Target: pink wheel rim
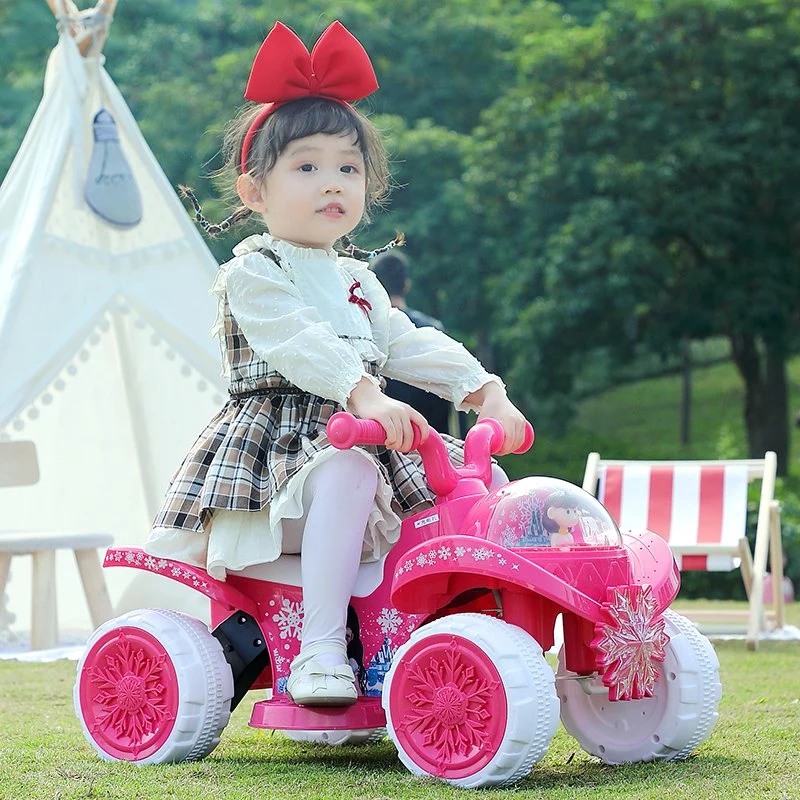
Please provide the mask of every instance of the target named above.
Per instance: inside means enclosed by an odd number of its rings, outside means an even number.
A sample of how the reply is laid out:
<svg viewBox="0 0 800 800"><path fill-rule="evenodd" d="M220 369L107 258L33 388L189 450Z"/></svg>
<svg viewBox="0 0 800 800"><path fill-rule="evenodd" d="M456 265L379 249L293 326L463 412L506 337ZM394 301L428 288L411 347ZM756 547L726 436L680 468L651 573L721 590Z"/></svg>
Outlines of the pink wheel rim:
<svg viewBox="0 0 800 800"><path fill-rule="evenodd" d="M460 636L439 633L423 639L411 646L396 666L396 673L392 681L389 699L390 714L397 743L411 760L426 773L447 779L456 779L471 776L487 765L496 754L506 729L507 717L507 700L500 675L488 656L479 646Z"/></svg>
<svg viewBox="0 0 800 800"><path fill-rule="evenodd" d="M120 627L105 634L93 644L86 656L79 680L80 707L87 730L94 742L109 755L119 760L140 761L155 753L167 740L173 729L178 709L179 689L176 673L170 657L163 645L153 635L134 627Z"/></svg>

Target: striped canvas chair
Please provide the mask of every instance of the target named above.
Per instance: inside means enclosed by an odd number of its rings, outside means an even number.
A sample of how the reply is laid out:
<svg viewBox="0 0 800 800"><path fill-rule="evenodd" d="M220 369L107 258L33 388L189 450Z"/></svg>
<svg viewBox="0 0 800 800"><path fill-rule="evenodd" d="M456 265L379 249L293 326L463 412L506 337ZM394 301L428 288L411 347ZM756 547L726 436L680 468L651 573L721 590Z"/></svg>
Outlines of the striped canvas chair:
<svg viewBox="0 0 800 800"><path fill-rule="evenodd" d="M669 543L681 570L721 571L740 568L749 601L746 632L748 648L756 649L760 634L771 627L780 628L785 624L782 585L783 569L779 504L774 498L776 455L770 450L763 459L716 461L621 461L601 459L598 453L589 453L583 484L585 490L597 496L617 522L622 532L650 530L663 536ZM762 480L755 548L752 554L745 534L748 484L754 480ZM770 550L773 581L773 610L765 614L763 599L766 565Z"/></svg>

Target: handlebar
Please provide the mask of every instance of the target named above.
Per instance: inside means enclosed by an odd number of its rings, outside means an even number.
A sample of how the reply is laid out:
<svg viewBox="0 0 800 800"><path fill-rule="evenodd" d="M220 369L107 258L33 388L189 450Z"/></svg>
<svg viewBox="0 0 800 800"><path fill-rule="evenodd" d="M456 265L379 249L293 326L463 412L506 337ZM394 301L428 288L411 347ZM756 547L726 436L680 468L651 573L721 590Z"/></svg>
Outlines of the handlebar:
<svg viewBox="0 0 800 800"><path fill-rule="evenodd" d="M431 428L427 440L420 444L421 435L418 428L412 424L414 432L412 448L420 451L428 483L437 496L448 495L462 478L480 478L488 488L491 481L491 455L497 454L502 448L505 435L500 423L492 419L483 419L469 430L465 439L464 455L465 461L464 467L457 468L452 465L445 444L438 432ZM357 444L372 445L383 445L387 437L382 425L377 420L359 419L346 412L338 412L331 417L326 428L328 439L336 449L347 449ZM526 432L523 444L515 453L525 453L532 445L535 437L531 423L526 423Z"/></svg>

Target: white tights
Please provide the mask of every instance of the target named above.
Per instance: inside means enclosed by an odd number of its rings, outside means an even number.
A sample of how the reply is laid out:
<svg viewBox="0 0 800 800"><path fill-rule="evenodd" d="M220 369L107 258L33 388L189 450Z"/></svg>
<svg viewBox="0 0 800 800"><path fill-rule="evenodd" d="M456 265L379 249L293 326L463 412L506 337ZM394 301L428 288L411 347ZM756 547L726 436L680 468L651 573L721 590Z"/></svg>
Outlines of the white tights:
<svg viewBox="0 0 800 800"><path fill-rule="evenodd" d="M379 477L376 467L360 454L348 451L336 453L312 472L304 486L303 503L306 513L302 519L283 520L283 553L301 553L301 576L304 600L304 616L302 634L301 653L313 654L315 659L328 666L347 663L345 633L347 609L358 572L367 520L373 507ZM508 478L500 468L493 464L491 490L508 482Z"/></svg>

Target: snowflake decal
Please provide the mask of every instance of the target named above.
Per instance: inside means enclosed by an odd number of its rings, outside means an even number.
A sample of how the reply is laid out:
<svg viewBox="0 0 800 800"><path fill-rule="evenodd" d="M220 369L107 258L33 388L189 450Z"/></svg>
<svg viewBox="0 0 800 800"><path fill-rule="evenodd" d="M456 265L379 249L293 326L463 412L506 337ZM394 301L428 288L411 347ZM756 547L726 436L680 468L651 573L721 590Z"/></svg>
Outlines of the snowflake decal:
<svg viewBox="0 0 800 800"><path fill-rule="evenodd" d="M508 526L502 531L501 538L501 542L504 547L512 547L516 545L519 539L519 536L516 530Z"/></svg>
<svg viewBox="0 0 800 800"><path fill-rule="evenodd" d="M486 560L492 557L493 553L488 549L484 547L476 548L472 554L473 558L480 561Z"/></svg>
<svg viewBox="0 0 800 800"><path fill-rule="evenodd" d="M474 664L460 650L457 642L453 641L440 656L407 665L408 689L406 710L397 728L407 734L422 735L425 745L435 747L439 759L444 763L452 763L455 756L465 757L475 751L489 748L492 700L500 685L499 681L477 676Z"/></svg>
<svg viewBox="0 0 800 800"><path fill-rule="evenodd" d="M127 740L135 756L143 748L147 739L157 732L164 723L174 717L175 709L166 685L170 681L164 670L165 656L148 656L142 648L134 647L124 632L119 634L116 641L88 672L88 679L94 685L93 700L97 707L93 727L103 730L119 741Z"/></svg>
<svg viewBox="0 0 800 800"><path fill-rule="evenodd" d="M416 559L416 563L421 567L426 565L427 563L427 558L425 554L420 553L417 557Z"/></svg>
<svg viewBox="0 0 800 800"><path fill-rule="evenodd" d="M520 528L524 530L529 530L532 524L533 518L533 498L529 497L522 497L516 509L519 510Z"/></svg>
<svg viewBox="0 0 800 800"><path fill-rule="evenodd" d="M152 570L156 568L157 564L156 560L151 556L147 556L144 560L144 564L148 569Z"/></svg>
<svg viewBox="0 0 800 800"><path fill-rule="evenodd" d="M456 557L461 557L465 554L466 550L463 546L456 546L455 551Z"/></svg>
<svg viewBox="0 0 800 800"><path fill-rule="evenodd" d="M281 639L294 638L298 638L301 634L303 614L303 606L302 601L294 603L284 597L278 612L272 616L272 620L276 623L279 629Z"/></svg>
<svg viewBox="0 0 800 800"><path fill-rule="evenodd" d="M278 652L276 650L273 654L277 672L282 673L284 670L284 665L289 659Z"/></svg>
<svg viewBox="0 0 800 800"><path fill-rule="evenodd" d="M602 682L609 690L609 699L613 701L637 699L653 696L654 686L659 674L654 662L662 662L665 657L665 648L669 641L662 615L657 610L657 604L650 585L613 588L608 589L608 601L603 606L608 622L595 624L595 638L591 645L599 654L598 663L603 669Z"/></svg>
<svg viewBox="0 0 800 800"><path fill-rule="evenodd" d="M451 554L451 549L446 546L442 546L438 551L438 556L440 560L446 560L450 558Z"/></svg>
<svg viewBox="0 0 800 800"><path fill-rule="evenodd" d="M384 607L377 619L378 624L384 636L397 633L403 620L397 610L393 608Z"/></svg>

